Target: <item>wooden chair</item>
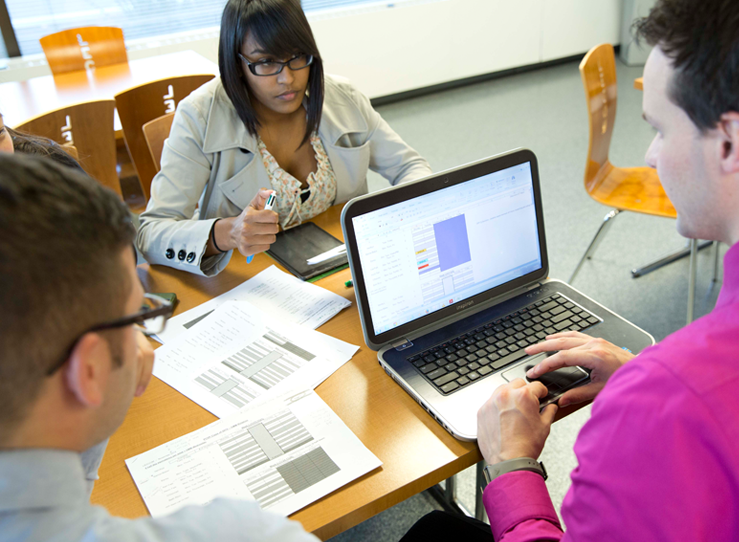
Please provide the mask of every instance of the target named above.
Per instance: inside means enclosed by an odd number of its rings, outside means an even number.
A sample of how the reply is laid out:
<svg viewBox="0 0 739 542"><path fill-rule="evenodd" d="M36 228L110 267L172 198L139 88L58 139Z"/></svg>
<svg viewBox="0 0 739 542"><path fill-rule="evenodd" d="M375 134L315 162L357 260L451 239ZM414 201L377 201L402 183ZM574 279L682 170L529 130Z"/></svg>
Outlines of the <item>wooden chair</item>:
<svg viewBox="0 0 739 542"><path fill-rule="evenodd" d="M20 131L49 138L65 146L73 146L76 159L88 174L121 196L121 188L117 172L116 147L114 124L115 101L111 99L87 102L58 109L36 117L15 128Z"/></svg>
<svg viewBox="0 0 739 542"><path fill-rule="evenodd" d="M573 282L585 260L590 258L617 215L623 210L675 219L678 215L661 185L655 169L648 167L623 168L614 166L609 160L609 151L617 108L617 84L614 49L611 44L601 44L591 49L582 60L579 68L584 85L588 109L589 125L589 148L584 180L586 193L596 201L614 209L607 214L587 249L570 277L569 282ZM691 239L689 254L691 258L687 322L691 322L693 318L696 267L697 241ZM648 270L632 271L635 277L652 271L685 255L689 251L682 251L678 254L669 256L649 266Z"/></svg>
<svg viewBox="0 0 739 542"><path fill-rule="evenodd" d="M94 26L76 28L62 31L42 37L40 42L50 68L54 75L81 70L90 70L103 66L128 62L127 54L122 29L114 27L99 27Z"/></svg>
<svg viewBox="0 0 739 542"><path fill-rule="evenodd" d="M79 161L79 154L76 147L73 145L67 144L62 145L62 146L66 152L76 160Z"/></svg>
<svg viewBox="0 0 739 542"><path fill-rule="evenodd" d="M169 135L174 116L174 113L168 113L143 125L143 131L146 142L156 170L158 173L161 168L161 158L163 150L163 146L165 141Z"/></svg>
<svg viewBox="0 0 739 542"><path fill-rule="evenodd" d="M123 130L125 142L138 176L145 199L149 199L151 182L157 170L146 142L142 128L144 124L165 114L174 112L177 104L194 90L212 79L215 75L209 74L202 75L191 75L159 80L135 87L120 93L115 96L116 105Z"/></svg>

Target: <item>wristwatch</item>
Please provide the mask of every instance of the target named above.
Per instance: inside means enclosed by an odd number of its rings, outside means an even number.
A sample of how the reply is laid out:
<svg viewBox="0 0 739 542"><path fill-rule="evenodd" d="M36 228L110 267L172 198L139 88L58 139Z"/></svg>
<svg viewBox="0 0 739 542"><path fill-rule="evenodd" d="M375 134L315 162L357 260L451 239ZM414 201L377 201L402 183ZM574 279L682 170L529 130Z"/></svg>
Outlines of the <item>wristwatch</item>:
<svg viewBox="0 0 739 542"><path fill-rule="evenodd" d="M531 458L518 458L501 462L494 465L485 465L483 472L487 485L496 478L507 473L521 470L526 471L535 472L539 474L546 480L548 476L543 463Z"/></svg>

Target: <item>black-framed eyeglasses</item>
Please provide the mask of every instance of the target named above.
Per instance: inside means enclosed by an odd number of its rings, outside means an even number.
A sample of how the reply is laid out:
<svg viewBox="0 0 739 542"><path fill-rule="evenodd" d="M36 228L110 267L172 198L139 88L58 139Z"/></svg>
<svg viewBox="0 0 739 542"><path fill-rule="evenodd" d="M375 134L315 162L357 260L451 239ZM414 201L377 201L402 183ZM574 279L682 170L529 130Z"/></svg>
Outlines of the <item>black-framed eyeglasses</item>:
<svg viewBox="0 0 739 542"><path fill-rule="evenodd" d="M251 73L257 76L269 76L276 75L282 72L286 65L293 71L303 69L311 65L314 59L313 55L298 55L285 62L277 61L261 61L252 63L239 52L239 57L246 63Z"/></svg>
<svg viewBox="0 0 739 542"><path fill-rule="evenodd" d="M143 305L137 313L119 318L114 320L93 326L82 333L75 339L63 358L47 371L46 376L51 376L65 364L78 341L87 333L112 329L133 325L138 330L148 336L157 334L163 331L167 320L172 314L175 306L167 300L154 294L145 293Z"/></svg>

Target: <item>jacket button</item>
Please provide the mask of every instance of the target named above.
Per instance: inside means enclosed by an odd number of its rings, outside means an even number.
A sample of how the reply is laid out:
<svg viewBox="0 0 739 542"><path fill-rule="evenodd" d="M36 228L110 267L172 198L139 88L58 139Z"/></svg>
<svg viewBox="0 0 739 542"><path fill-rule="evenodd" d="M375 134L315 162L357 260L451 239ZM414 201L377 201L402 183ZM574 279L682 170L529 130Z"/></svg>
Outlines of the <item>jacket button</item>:
<svg viewBox="0 0 739 542"><path fill-rule="evenodd" d="M170 248L166 250L165 255L167 259L173 259L175 255L174 249Z"/></svg>
<svg viewBox="0 0 739 542"><path fill-rule="evenodd" d="M178 253L178 258L180 261L184 261L186 256L186 251L184 250L180 250Z"/></svg>
<svg viewBox="0 0 739 542"><path fill-rule="evenodd" d="M186 260L188 263L192 263L195 259L196 255L194 252L190 252L187 256Z"/></svg>

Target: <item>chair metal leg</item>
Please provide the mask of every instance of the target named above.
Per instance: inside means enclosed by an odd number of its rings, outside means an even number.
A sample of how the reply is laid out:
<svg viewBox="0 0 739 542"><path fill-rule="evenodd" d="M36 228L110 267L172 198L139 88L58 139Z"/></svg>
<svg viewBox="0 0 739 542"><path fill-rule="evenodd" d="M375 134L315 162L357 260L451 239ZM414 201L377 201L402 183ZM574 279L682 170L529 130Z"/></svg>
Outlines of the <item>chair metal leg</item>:
<svg viewBox="0 0 739 542"><path fill-rule="evenodd" d="M712 280L714 283L718 281L719 268L720 262L720 242L715 240L714 245L714 261L713 278Z"/></svg>
<svg viewBox="0 0 739 542"><path fill-rule="evenodd" d="M632 270L632 278L638 278L667 265L683 258L687 257L691 254L690 241L685 248L673 253L666 255L651 263ZM698 245L697 250L702 250L711 246L713 242L705 241Z"/></svg>
<svg viewBox="0 0 739 542"><path fill-rule="evenodd" d="M441 488L439 484L433 486L427 490L431 497L435 499L442 507L447 512L459 514L469 517L474 517L472 513L457 500L456 495L456 476L452 476L446 480L444 489Z"/></svg>
<svg viewBox="0 0 739 542"><path fill-rule="evenodd" d="M483 472L485 462L484 460L477 463L476 468L476 480L475 503L475 518L479 521L486 521L487 516L483 501L483 491L485 487L485 480Z"/></svg>
<svg viewBox="0 0 739 542"><path fill-rule="evenodd" d="M574 280L583 264L586 259L590 259L595 250L612 223L613 219L622 211L615 209L607 214L587 249L570 277L569 281L570 285Z"/></svg>
<svg viewBox="0 0 739 542"><path fill-rule="evenodd" d="M690 264L689 279L688 296L687 319L687 324L690 324L693 320L694 315L695 293L697 270L697 262L698 240L694 239L690 239Z"/></svg>

